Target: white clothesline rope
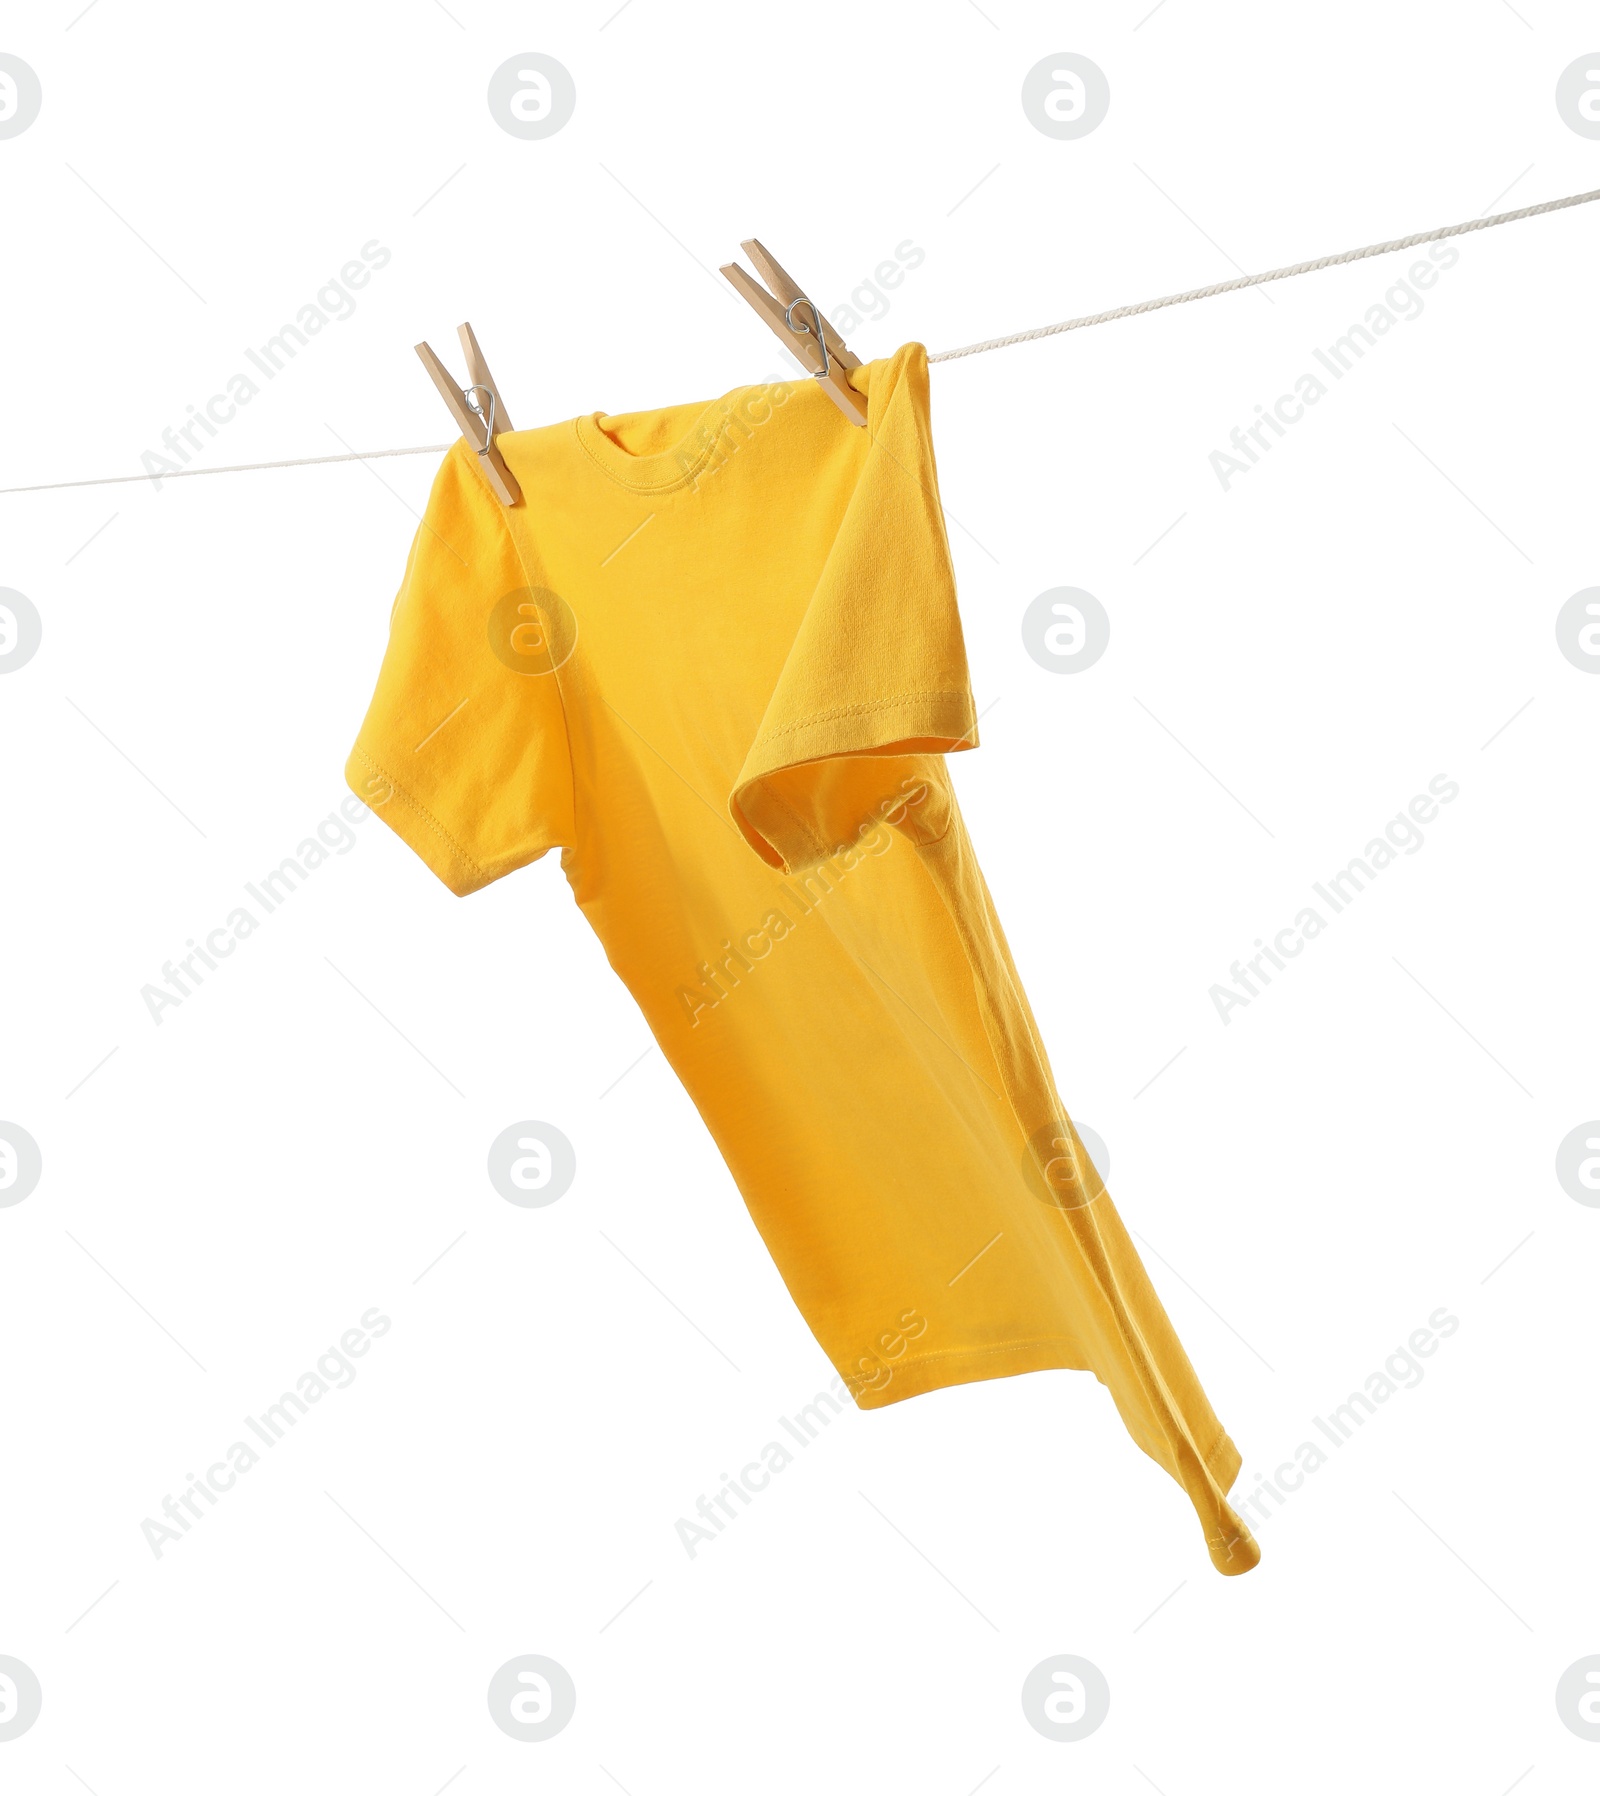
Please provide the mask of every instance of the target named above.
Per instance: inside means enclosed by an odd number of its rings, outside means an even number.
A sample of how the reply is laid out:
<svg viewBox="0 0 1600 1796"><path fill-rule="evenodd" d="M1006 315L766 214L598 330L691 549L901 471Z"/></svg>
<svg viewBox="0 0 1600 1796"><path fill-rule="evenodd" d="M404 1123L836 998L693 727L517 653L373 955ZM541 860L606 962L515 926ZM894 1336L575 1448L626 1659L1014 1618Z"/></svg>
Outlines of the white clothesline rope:
<svg viewBox="0 0 1600 1796"><path fill-rule="evenodd" d="M451 443L443 443L256 463L176 470L155 475L148 473L53 483L0 490L0 495L63 490L73 488L142 482L161 483L172 479L358 461L443 452L451 447Z"/></svg>
<svg viewBox="0 0 1600 1796"><path fill-rule="evenodd" d="M1600 190L1594 190L1291 265L1261 274L1243 276L1215 284L981 342L929 356L929 363L942 362L1197 300L1489 228L1547 213L1600 200Z"/></svg>
<svg viewBox="0 0 1600 1796"><path fill-rule="evenodd" d="M1474 232L1600 200L1598 189L1366 246L1145 301L983 341L928 356L929 364L940 363L1170 307ZM452 445L445 443L215 467L177 470L156 477L147 473L1 489L0 495L63 490L75 488L329 464L444 452Z"/></svg>

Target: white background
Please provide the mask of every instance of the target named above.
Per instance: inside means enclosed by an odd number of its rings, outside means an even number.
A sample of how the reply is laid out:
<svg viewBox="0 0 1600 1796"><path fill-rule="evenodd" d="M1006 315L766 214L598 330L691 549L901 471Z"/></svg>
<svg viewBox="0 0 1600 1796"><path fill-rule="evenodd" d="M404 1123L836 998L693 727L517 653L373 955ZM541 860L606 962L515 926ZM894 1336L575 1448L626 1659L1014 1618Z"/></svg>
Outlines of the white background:
<svg viewBox="0 0 1600 1796"><path fill-rule="evenodd" d="M1087 1374L1039 1373L843 1415L692 1561L674 1527L830 1379L711 1142L573 905L554 858L462 903L371 820L182 1005L153 1022L139 992L333 812L435 456L0 498L0 578L41 613L41 652L0 684L6 907L0 1112L41 1144L39 1188L0 1215L5 1467L0 1647L41 1679L41 1719L0 1749L0 1778L16 1792L688 1790L1344 1790L1356 1776L1477 1793L1592 1790L1600 1758L1556 1713L1559 1674L1600 1647L1593 1386L1599 1217L1556 1181L1557 1144L1600 1111L1594 1040L1595 758L1600 685L1557 651L1558 607L1595 582L1593 389L1600 208L1582 208L1465 239L1456 268L1231 491L1207 462L1405 274L1402 255L934 368L934 420L984 744L954 776L1070 1108L1108 1144L1111 1187L1254 1486L1442 1305L1459 1331L1264 1524L1257 1571L1218 1578L1182 1493L1136 1450ZM1562 123L1554 84L1600 37L1591 7L1536 0L1338 7L942 0L839 10L603 0L526 9L474 0L259 10L71 0L10 7L0 45L38 71L43 112L1 148L6 393L0 486L126 475L374 238L390 265L194 459L205 466L447 441L454 431L410 347L472 318L518 426L705 398L778 369L780 349L714 271L755 233L833 310L908 238L927 258L850 339L864 357L917 337L933 350L1600 185L1600 145ZM281 1444L157 1559L140 1527L373 1305L393 1328ZM1222 1024L1208 992L1441 773L1461 795L1258 999ZM542 1745L508 1739L485 1704L492 1672L524 1652L556 1658L577 1683L575 1720ZM1046 1741L1022 1713L1024 1675L1058 1652L1088 1657L1110 1680L1110 1718L1080 1744ZM1109 653L1078 675L1045 672L1022 649L1022 610L1057 585L1089 589L1112 618ZM1107 121L1077 142L1041 135L1019 103L1025 73L1063 49L1094 58L1112 85ZM579 1172L559 1203L515 1209L487 1181L488 1142L523 1118L566 1132ZM489 116L490 73L532 49L573 72L577 112L555 137L518 141Z"/></svg>

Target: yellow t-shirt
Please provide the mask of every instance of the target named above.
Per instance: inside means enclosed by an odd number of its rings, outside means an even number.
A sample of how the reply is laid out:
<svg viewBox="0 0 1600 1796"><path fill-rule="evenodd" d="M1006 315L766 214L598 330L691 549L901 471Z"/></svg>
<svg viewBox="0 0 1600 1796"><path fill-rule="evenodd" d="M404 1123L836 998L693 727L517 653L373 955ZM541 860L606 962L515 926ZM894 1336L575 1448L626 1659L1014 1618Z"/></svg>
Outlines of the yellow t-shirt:
<svg viewBox="0 0 1600 1796"><path fill-rule="evenodd" d="M599 414L498 439L524 502L504 509L462 442L444 457L404 575L376 692L346 771L351 785L456 893L467 894L558 847L574 896L711 1131L796 1303L859 1405L868 1409L951 1384L1049 1368L1089 1368L1108 1386L1133 1437L1190 1495L1219 1571L1244 1572L1260 1553L1224 1496L1240 1466L1062 1104L951 787L945 755L977 744L976 723L931 445L926 352L914 343L850 376L869 401L869 428L852 428L812 381L740 389L712 403L610 418Z"/></svg>

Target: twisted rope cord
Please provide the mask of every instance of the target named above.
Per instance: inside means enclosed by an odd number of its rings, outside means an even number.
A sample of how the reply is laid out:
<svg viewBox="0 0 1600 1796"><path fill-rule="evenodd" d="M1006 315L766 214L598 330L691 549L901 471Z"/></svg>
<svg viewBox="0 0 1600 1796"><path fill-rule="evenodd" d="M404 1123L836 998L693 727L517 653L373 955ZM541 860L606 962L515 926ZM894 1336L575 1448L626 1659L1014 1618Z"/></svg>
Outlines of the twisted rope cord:
<svg viewBox="0 0 1600 1796"><path fill-rule="evenodd" d="M1482 230L1600 200L1598 189L1294 264L1260 274L1241 277L976 343L928 356L929 365L957 359L1304 274ZM316 465L443 452L450 444L433 444L278 461L180 470L159 476L159 480ZM1 489L0 495L49 491L151 480L149 473Z"/></svg>
<svg viewBox="0 0 1600 1796"><path fill-rule="evenodd" d="M176 470L156 475L147 473L54 483L47 485L0 489L0 493L27 493L140 482L162 482L173 479L219 474L310 466L353 461L364 461L429 453L441 453L452 447L452 443L444 443L254 463Z"/></svg>
<svg viewBox="0 0 1600 1796"><path fill-rule="evenodd" d="M984 341L929 356L929 364L943 362L1198 300L1497 226L1539 215L1600 200L1600 189L1591 191L1306 261L1256 275L1247 275L1191 290Z"/></svg>

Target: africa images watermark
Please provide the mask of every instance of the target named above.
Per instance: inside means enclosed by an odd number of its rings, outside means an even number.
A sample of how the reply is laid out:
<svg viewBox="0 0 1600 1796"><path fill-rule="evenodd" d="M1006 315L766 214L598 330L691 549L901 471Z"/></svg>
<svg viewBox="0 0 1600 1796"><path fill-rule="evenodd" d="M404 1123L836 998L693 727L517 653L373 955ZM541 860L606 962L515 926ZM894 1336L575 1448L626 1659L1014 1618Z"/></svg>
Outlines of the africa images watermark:
<svg viewBox="0 0 1600 1796"><path fill-rule="evenodd" d="M1394 282L1360 320L1326 348L1314 348L1311 353L1319 368L1337 382L1400 323L1414 321L1425 309L1419 289L1426 291L1437 283L1440 273L1456 265L1460 254L1452 244L1435 243L1428 249L1428 259L1413 263L1407 277ZM1257 418L1245 427L1235 427L1228 438L1231 451L1213 450L1207 458L1225 493L1230 490L1234 478L1250 472L1277 440L1288 436L1288 427L1298 423L1331 390L1317 371L1308 369L1295 380L1293 392L1285 392L1269 407L1256 405Z"/></svg>
<svg viewBox="0 0 1600 1796"><path fill-rule="evenodd" d="M728 398L719 409L713 407L691 435L676 447L673 459L688 490L698 493L705 482L728 466L740 449L748 445L807 378L770 374L762 381ZM849 303L838 305L827 316L840 335L847 337L865 320L878 321L888 314L892 303L885 293L902 285L908 272L922 265L927 253L909 238L896 245L893 259L885 258L851 291ZM816 313L800 312L796 336L808 335L817 322ZM633 539L630 535L612 556Z"/></svg>
<svg viewBox="0 0 1600 1796"><path fill-rule="evenodd" d="M674 461L690 490L697 492L705 481L722 470L789 398L799 382L785 377L771 377L745 390L711 421L702 421L698 428L674 450Z"/></svg>
<svg viewBox="0 0 1600 1796"><path fill-rule="evenodd" d="M320 821L314 835L303 839L296 851L255 882L245 881L244 888L262 914L242 903L231 910L221 924L207 933L202 943L188 937L189 953L166 961L161 968L163 985L144 984L141 994L153 1023L160 1027L167 1009L178 1008L205 981L201 966L213 972L227 958L331 856L344 856L358 840L351 826L365 821L373 812L352 793L344 798L338 810ZM383 803L386 793L373 789L373 803Z"/></svg>
<svg viewBox="0 0 1600 1796"><path fill-rule="evenodd" d="M675 450L675 462L692 490L698 490L702 482L722 469L791 396L801 381L787 375L770 377L746 390L713 421L703 422L695 433ZM882 320L892 307L886 292L902 286L907 274L926 261L926 252L909 238L896 245L893 258L885 258L851 292L848 303L834 307L827 317L840 336L849 337L862 322ZM799 322L807 327L816 320L801 312Z"/></svg>
<svg viewBox="0 0 1600 1796"><path fill-rule="evenodd" d="M910 812L928 799L928 782L913 775L902 780L900 793L881 799L874 814L859 825L856 844L840 844L831 854L777 887L782 900L767 910L757 929L724 940L719 951L697 965L698 985L680 985L676 993L691 1026L699 1026L702 1012L713 1010L741 984L740 973L749 977L780 941L785 941L868 856L882 856L893 844L893 828L904 824Z"/></svg>
<svg viewBox="0 0 1600 1796"><path fill-rule="evenodd" d="M830 1390L820 1391L792 1417L779 1416L778 1427L803 1450L817 1438L835 1417L851 1407L851 1391L880 1392L893 1380L895 1366L912 1344L926 1334L930 1323L913 1306L901 1311L893 1327L878 1334L871 1351L857 1356L853 1372L836 1375ZM702 1492L695 1507L699 1521L680 1517L674 1527L691 1561L701 1544L714 1540L755 1496L770 1487L772 1477L793 1463L796 1455L775 1438L764 1445L758 1457L743 1465L736 1479L723 1472L721 1486L710 1499Z"/></svg>
<svg viewBox="0 0 1600 1796"><path fill-rule="evenodd" d="M359 291L393 259L391 251L374 238L361 247L358 258L349 259L296 313L295 318L257 348L247 347L243 352L253 371L269 382L330 323L345 322L358 308L351 290ZM162 479L179 473L206 445L205 438L215 438L261 390L249 371L241 370L227 378L224 391L215 393L202 406L188 405L188 417L177 426L164 429L161 440L166 454L146 449L140 460L155 490L161 490Z"/></svg>
<svg viewBox="0 0 1600 1796"><path fill-rule="evenodd" d="M353 1360L364 1357L374 1341L388 1334L393 1322L374 1305L361 1314L358 1325L344 1331L337 1346L329 1344L312 1367L298 1378L294 1390L285 1391L258 1416L245 1416L243 1425L262 1449L269 1451L282 1441L311 1407L335 1389L348 1389L358 1376ZM260 1462L264 1453L245 1439L237 1439L226 1449L224 1457L207 1468L203 1479L189 1471L186 1486L176 1498L167 1493L160 1508L164 1520L147 1517L140 1524L143 1536L159 1562L167 1545L180 1541L237 1482Z"/></svg>
<svg viewBox="0 0 1600 1796"><path fill-rule="evenodd" d="M1398 1391L1417 1388L1426 1374L1421 1361L1435 1356L1442 1342L1458 1332L1461 1322L1443 1305L1429 1314L1426 1325L1411 1331L1405 1346L1396 1346L1380 1367L1325 1416L1312 1416L1311 1425L1334 1452L1342 1448ZM1259 1524L1283 1507L1288 1497L1303 1487L1307 1478L1327 1464L1332 1455L1318 1441L1304 1440L1294 1449L1293 1458L1278 1465L1270 1476L1257 1472L1255 1489L1234 1493L1235 1506Z"/></svg>
<svg viewBox="0 0 1600 1796"><path fill-rule="evenodd" d="M697 1499L696 1514L701 1520L679 1517L674 1528L690 1559L694 1559L700 1545L713 1541L740 1512L733 1506L736 1498L741 1508L749 1508L754 1496L767 1489L773 1476L793 1463L797 1455L775 1438L760 1448L759 1457L741 1467L737 1480L723 1472L721 1486L709 1499L703 1492ZM830 1389L819 1392L792 1417L780 1416L777 1425L801 1449L807 1448L848 1405L848 1389L837 1374Z"/></svg>
<svg viewBox="0 0 1600 1796"><path fill-rule="evenodd" d="M1449 804L1460 794L1459 784L1442 773L1429 781L1428 794L1414 795L1404 812L1397 813L1363 851L1325 881L1314 882L1312 889L1333 916L1343 911L1401 854L1417 854L1427 839L1419 826L1438 818L1440 806ZM1230 967L1231 987L1213 983L1208 992L1222 1024L1229 1025L1233 1009L1246 1007L1263 994L1258 987L1273 983L1268 964L1281 973L1330 922L1313 904L1304 906L1289 925L1276 932L1270 945L1256 937L1257 954L1247 961L1237 960Z"/></svg>
<svg viewBox="0 0 1600 1796"><path fill-rule="evenodd" d="M828 315L830 322L846 340L865 321L875 322L887 315L892 303L883 290L893 291L903 284L906 273L919 267L926 259L926 252L909 238L896 245L893 260L885 259L876 265L871 276L863 278L850 293L848 302L835 307Z"/></svg>

